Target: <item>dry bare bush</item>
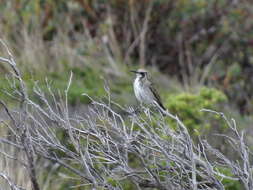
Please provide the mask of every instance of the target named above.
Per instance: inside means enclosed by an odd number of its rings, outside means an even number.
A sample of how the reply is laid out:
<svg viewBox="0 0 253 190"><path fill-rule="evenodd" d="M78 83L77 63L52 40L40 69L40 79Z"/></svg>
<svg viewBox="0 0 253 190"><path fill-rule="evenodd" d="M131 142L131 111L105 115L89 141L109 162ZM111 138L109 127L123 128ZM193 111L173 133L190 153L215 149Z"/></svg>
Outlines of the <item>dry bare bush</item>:
<svg viewBox="0 0 253 190"><path fill-rule="evenodd" d="M224 119L233 133L234 137L224 136L230 144L232 149L239 154L239 160L232 160L219 151L215 149L205 140L200 138L198 144L194 143L185 126L179 118L167 112L160 114L147 111L143 114L135 113L134 108L125 108L111 100L109 89L105 88L108 96L106 101L96 100L86 94L91 100L88 113L70 113L68 103L68 93L72 80L72 72L63 96L57 96L53 94L48 84L48 90L50 94L49 98L41 88L35 83L33 93L37 97L36 101L32 100L27 92L27 88L15 61L7 46L1 41L7 51L9 58L0 57L0 61L9 65L13 83L11 96L16 98L21 106L17 111L13 111L1 100L1 104L9 117L11 123L4 123L8 130L10 135L1 138L0 142L14 147L25 155L22 161L23 165L28 172L33 190L41 189L38 179L35 160L41 158L58 164L74 175L80 186L87 186L94 189L123 189L126 181L134 185L136 189L150 188L163 190L180 189L225 189L222 179L239 180L246 190L253 189L251 154L244 140L244 133L237 130L236 122L232 119L228 119L223 113L202 109L218 115ZM7 181L11 189L20 189L5 173L0 173L3 178ZM165 122L168 118L177 121L177 128L173 129ZM2 150L6 158L22 162L7 152ZM231 176L227 176L220 168L231 170ZM64 139L58 134L65 134Z"/></svg>

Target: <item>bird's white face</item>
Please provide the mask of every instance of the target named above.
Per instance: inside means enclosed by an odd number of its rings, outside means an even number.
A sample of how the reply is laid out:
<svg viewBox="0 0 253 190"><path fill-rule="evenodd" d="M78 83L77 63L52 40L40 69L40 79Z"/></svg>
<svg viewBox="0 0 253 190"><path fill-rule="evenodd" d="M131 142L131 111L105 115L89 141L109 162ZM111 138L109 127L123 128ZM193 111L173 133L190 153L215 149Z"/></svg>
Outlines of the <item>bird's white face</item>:
<svg viewBox="0 0 253 190"><path fill-rule="evenodd" d="M137 73L136 74L136 78L144 78L146 75L147 74L143 72L139 72Z"/></svg>
<svg viewBox="0 0 253 190"><path fill-rule="evenodd" d="M133 72L136 74L136 78L140 78L138 79L143 78L147 76L147 71L140 69L137 71L130 71Z"/></svg>

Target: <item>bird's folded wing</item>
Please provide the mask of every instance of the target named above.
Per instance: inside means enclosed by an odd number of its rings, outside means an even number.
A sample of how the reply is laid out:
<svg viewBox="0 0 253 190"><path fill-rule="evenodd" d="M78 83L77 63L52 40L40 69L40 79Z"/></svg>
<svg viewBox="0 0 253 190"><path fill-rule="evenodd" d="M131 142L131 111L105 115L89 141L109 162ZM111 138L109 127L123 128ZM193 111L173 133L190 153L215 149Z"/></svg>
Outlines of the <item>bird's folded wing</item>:
<svg viewBox="0 0 253 190"><path fill-rule="evenodd" d="M166 110L162 103L161 104L161 99L159 95L153 85L153 83L150 84L150 89L154 96L156 100L156 101L160 107L164 109L165 110Z"/></svg>

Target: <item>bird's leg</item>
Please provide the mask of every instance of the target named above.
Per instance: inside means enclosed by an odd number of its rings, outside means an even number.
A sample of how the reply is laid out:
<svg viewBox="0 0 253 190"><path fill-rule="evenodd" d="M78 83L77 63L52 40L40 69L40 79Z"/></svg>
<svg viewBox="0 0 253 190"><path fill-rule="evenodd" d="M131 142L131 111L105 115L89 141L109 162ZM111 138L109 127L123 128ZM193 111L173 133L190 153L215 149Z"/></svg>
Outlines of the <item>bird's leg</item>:
<svg viewBox="0 0 253 190"><path fill-rule="evenodd" d="M142 102L140 105L141 108L144 112L145 114L147 111L147 109L143 104Z"/></svg>
<svg viewBox="0 0 253 190"><path fill-rule="evenodd" d="M138 113L143 109L142 104L132 109L132 113L133 113L137 114Z"/></svg>
<svg viewBox="0 0 253 190"><path fill-rule="evenodd" d="M127 111L129 113L127 114L133 115L137 113L137 109L133 108L134 107L129 107Z"/></svg>
<svg viewBox="0 0 253 190"><path fill-rule="evenodd" d="M150 118L150 109L149 108L144 106L143 103L140 103L139 109L143 110L146 115Z"/></svg>
<svg viewBox="0 0 253 190"><path fill-rule="evenodd" d="M141 106L145 114L150 118L150 109L147 107L143 106L143 104L141 104Z"/></svg>
<svg viewBox="0 0 253 190"><path fill-rule="evenodd" d="M150 117L151 119L150 109L149 108L145 108L144 113L145 111L145 113L148 117L151 121Z"/></svg>

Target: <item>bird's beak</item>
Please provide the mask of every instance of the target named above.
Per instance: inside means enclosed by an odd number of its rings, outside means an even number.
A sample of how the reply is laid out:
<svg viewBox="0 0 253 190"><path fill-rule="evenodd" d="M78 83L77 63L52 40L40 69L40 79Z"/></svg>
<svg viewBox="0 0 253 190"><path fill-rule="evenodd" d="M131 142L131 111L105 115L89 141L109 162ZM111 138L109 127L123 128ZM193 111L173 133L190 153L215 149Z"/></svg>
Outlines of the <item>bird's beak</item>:
<svg viewBox="0 0 253 190"><path fill-rule="evenodd" d="M129 72L137 73L139 72L132 70Z"/></svg>

